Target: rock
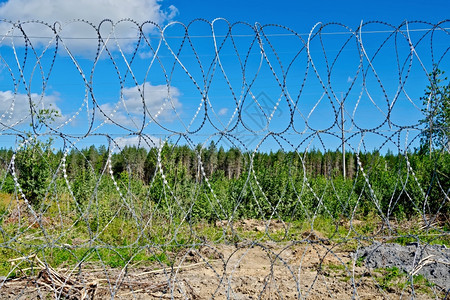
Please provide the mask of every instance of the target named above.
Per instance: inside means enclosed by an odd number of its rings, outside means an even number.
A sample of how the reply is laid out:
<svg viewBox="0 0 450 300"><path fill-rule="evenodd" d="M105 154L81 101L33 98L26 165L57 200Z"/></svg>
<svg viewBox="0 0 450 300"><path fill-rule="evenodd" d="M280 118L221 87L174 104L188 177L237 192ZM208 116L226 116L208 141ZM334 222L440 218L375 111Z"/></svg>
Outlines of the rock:
<svg viewBox="0 0 450 300"><path fill-rule="evenodd" d="M412 243L405 246L393 243L376 243L362 249L357 253L357 258L363 258L367 267L375 269L380 268L398 267L400 269L409 274L421 274L431 282L446 290L450 289L450 249L437 245L422 245L418 243Z"/></svg>

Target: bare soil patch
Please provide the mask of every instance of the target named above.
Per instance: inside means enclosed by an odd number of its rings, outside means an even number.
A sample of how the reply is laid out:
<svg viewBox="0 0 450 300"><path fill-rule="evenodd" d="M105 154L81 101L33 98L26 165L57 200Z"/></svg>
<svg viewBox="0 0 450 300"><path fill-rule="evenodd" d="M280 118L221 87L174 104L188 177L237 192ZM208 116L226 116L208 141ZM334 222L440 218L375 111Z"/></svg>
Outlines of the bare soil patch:
<svg viewBox="0 0 450 300"><path fill-rule="evenodd" d="M0 280L0 299L45 299L50 298L73 299L99 299L110 298L112 294L117 299L299 299L348 299L354 296L359 299L410 299L412 296L417 299L439 299L445 295L443 289L433 285L425 292L416 287L413 292L410 284L405 286L394 284L388 288L381 287L378 280L383 274L353 259L355 255L348 251L340 251L338 247L310 239L306 242L300 242L283 245L274 242L208 245L181 251L175 254L175 263L171 266L159 264L119 269L95 268L87 268L70 272L42 267L36 275L8 280L4 278Z"/></svg>

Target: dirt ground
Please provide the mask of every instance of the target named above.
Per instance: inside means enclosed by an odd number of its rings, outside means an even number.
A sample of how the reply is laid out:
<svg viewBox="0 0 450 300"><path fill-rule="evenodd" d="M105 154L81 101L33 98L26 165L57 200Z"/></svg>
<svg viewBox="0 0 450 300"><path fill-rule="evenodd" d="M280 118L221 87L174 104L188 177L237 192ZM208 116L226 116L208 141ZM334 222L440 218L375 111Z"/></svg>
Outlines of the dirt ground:
<svg viewBox="0 0 450 300"><path fill-rule="evenodd" d="M55 270L47 266L37 258L35 275L8 279L0 277L0 299L354 299L445 299L446 291L441 287L431 284L424 288L424 284L412 286L406 276L383 281L386 275L382 270L370 268L345 245L333 244L319 233L305 231L297 242L243 241L233 244L209 243L181 249L175 253L168 253L173 263L172 267L158 262L130 265L123 268L114 268L86 263L80 268ZM255 220L244 220L235 223L236 229L261 233L268 229L262 223ZM282 230L283 223L273 223L273 231Z"/></svg>
<svg viewBox="0 0 450 300"><path fill-rule="evenodd" d="M336 247L323 243L311 235L307 242L284 245L272 242L206 246L177 252L177 262L171 267L156 265L123 269L84 269L80 272L75 271L71 275L65 270L42 269L37 276L7 280L0 280L0 299L102 299L134 299L349 299L353 297L360 299L411 299L412 294L411 285L401 288L395 285L387 288L381 288L376 279L380 274L363 266L352 259L352 253L348 251L341 251ZM422 292L415 289L414 299L441 299L444 294L436 287L432 287L433 292Z"/></svg>

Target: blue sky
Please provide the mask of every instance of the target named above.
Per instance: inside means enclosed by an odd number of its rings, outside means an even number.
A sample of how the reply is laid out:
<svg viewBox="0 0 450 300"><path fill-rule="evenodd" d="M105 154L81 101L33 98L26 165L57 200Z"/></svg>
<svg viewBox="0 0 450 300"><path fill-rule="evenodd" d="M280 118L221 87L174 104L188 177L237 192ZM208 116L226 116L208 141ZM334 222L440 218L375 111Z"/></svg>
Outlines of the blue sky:
<svg viewBox="0 0 450 300"><path fill-rule="evenodd" d="M6 37L1 41L0 102L1 124L0 143L6 146L15 145L17 133L30 131L29 98L42 108L54 107L62 115L53 125L59 132L74 136L67 139L79 147L107 143L106 135L113 137L119 146L135 144L143 137L150 144L171 136L171 141L177 141L178 133L188 133L179 142L205 143L221 141L222 145L277 150L281 146L286 150L312 148L335 150L340 146L340 128L335 122L340 100L345 97L346 132L348 149L367 146L369 150L378 148L387 138L395 134L382 149L405 149L418 131L399 130L399 126L416 125L421 118L422 96L432 64L430 33L418 44L413 59L409 60L411 52L405 36L406 25L397 37L389 35L393 29L389 25L376 23L364 25L362 37L366 57L354 38L346 45L350 32L358 27L361 21L380 21L399 26L402 22L418 20L434 23L447 19L450 6L449 1L375 1L362 3L354 1L244 1L96 1L27 1L11 0L0 5L0 17L10 20L42 20L49 23L60 21L64 45L60 44L54 65L52 61L55 48L52 31L47 27L36 23L23 25L35 49L41 65L28 47L25 53L24 40L17 28L12 33L10 24L2 22L0 29ZM150 39L150 45L142 43L133 57L137 39L115 39L112 35L107 45L112 57L103 50L100 59L94 60L97 48L96 32L90 25L80 22L66 23L69 19L84 18L96 25L105 18L117 21L128 16L140 23L150 19L163 26L173 22L165 31L166 40L158 49L159 31L150 25L144 26L144 32ZM178 54L185 28L177 21L187 25L196 18L203 18L210 22L221 17L232 23L241 21L249 24L235 24L232 29L235 44L227 37L216 59L211 23L196 21L188 27L191 45L185 40L182 49ZM438 31L433 37L433 54L435 59L443 56L440 67L449 71L450 54L443 55L450 45L448 34ZM250 27L257 23L283 25L300 34L302 40L284 27L266 26L260 31L267 35L262 41L265 52L263 57L258 43L251 47L256 32ZM323 29L322 40L315 38L309 43L311 62L304 46L310 32L318 22L325 24L334 22L346 25L330 24ZM136 37L136 24L124 21L115 26L116 37ZM408 23L412 42L419 41L430 27L426 24ZM221 45L228 30L226 21L218 20L214 24L217 45ZM111 29L111 23L104 23L100 29L105 38ZM93 81L92 91L87 90L79 69L87 82ZM229 132L230 139L220 138L219 132ZM37 131L44 135L52 132L44 127ZM384 122L391 108L390 122ZM270 132L280 134L263 139ZM144 114L143 99L148 107ZM369 133L374 129L383 135ZM27 64L21 66L27 54ZM246 62L244 73L240 65ZM108 122L105 115L116 123ZM94 99L99 107L94 109ZM201 101L207 94L207 102Z"/></svg>
<svg viewBox="0 0 450 300"><path fill-rule="evenodd" d="M186 22L194 18L203 18L224 17L231 21L240 21L244 20L250 23L258 22L264 24L273 23L282 24L292 28L299 32L308 32L316 22L339 22L354 28L358 26L361 20L367 21L374 20L384 21L389 23L398 24L405 20L423 20L435 22L449 18L450 2L445 0L421 1L417 0L405 1L388 1L384 0L376 1L295 1L282 0L278 1L240 1L236 0L224 1L203 1L195 0L191 1L165 1L163 5L175 5L179 11L177 19Z"/></svg>

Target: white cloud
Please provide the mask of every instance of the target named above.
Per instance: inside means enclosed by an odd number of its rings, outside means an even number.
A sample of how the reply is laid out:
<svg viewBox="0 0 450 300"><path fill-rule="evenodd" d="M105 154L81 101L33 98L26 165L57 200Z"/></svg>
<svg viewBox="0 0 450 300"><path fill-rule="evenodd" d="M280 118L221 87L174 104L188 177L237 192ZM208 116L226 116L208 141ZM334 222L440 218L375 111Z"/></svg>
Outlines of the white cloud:
<svg viewBox="0 0 450 300"><path fill-rule="evenodd" d="M57 104L59 97L57 94L47 95L43 96L35 93L31 93L30 97L26 94L16 93L9 90L5 91L0 91L0 123L0 129L4 130L8 127L15 127L25 123L28 126L31 122L30 98L37 110L42 109L54 109L61 115L61 111ZM57 124L63 122L64 116L55 121Z"/></svg>
<svg viewBox="0 0 450 300"><path fill-rule="evenodd" d="M350 77L351 76L348 76L347 81L347 83L349 83L353 82L354 78Z"/></svg>
<svg viewBox="0 0 450 300"><path fill-rule="evenodd" d="M222 116L227 114L228 110L228 108L221 108L218 113L219 116Z"/></svg>
<svg viewBox="0 0 450 300"><path fill-rule="evenodd" d="M139 52L138 54L141 59L149 59L153 58L154 53L150 51L145 51L147 52L143 51L145 52Z"/></svg>
<svg viewBox="0 0 450 300"><path fill-rule="evenodd" d="M176 117L176 112L179 113L182 106L178 99L180 92L177 87L170 87L170 91L166 85L151 85L148 81L141 85L123 89L122 94L124 98L117 103L105 103L100 106L103 113L102 119L105 119L105 115L118 124L125 126L131 126L138 129L142 126L144 112L143 99L145 99L146 111L145 109L146 118L146 122L150 121L150 116L159 121L171 121Z"/></svg>
<svg viewBox="0 0 450 300"><path fill-rule="evenodd" d="M169 8L170 13L167 16L168 19L172 19L176 17L179 13L179 11L174 5L170 5Z"/></svg>
<svg viewBox="0 0 450 300"><path fill-rule="evenodd" d="M144 148L148 150L153 147L159 147L162 141L158 138L153 136L132 136L130 137L121 137L117 138L114 140L116 145L118 146L118 150L122 150L125 146L133 147L139 147Z"/></svg>
<svg viewBox="0 0 450 300"><path fill-rule="evenodd" d="M82 51L91 53L97 49L97 41L86 39L73 39L74 38L97 38L97 34L93 27L85 23L70 21L78 19L83 19L97 26L105 19L110 19L113 23L129 17L140 24L146 21L152 21L158 24L162 24L173 19L178 13L178 9L171 4L167 9L163 9L159 0L102 0L10 0L0 5L0 19L5 19L14 22L18 20L23 21L39 20L52 25L57 21L61 23L61 30L59 34L72 52L78 52ZM28 36L54 36L50 28L36 23L22 25ZM131 22L118 23L115 32L118 37L137 37L138 31L138 26ZM0 34L6 34L12 27L10 23L0 22ZM111 31L111 24L105 23L102 27L101 33L106 37ZM45 45L51 40L42 38L31 39L32 43ZM123 41L121 46L125 48L136 41L132 39ZM153 26L144 26L146 33L152 30ZM20 30L16 28L12 34L21 35ZM15 40L15 43L23 42L23 38ZM65 36L72 39L64 39ZM111 42L111 46L116 43Z"/></svg>

